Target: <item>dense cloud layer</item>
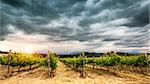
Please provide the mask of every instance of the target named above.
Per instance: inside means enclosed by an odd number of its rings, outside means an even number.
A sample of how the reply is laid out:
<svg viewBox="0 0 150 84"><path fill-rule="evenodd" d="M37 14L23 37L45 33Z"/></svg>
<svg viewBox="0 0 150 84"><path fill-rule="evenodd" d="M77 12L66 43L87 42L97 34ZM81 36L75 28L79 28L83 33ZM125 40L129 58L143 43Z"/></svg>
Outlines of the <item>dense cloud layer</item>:
<svg viewBox="0 0 150 84"><path fill-rule="evenodd" d="M86 46L86 48L93 48L93 49L106 47L115 48L129 48L133 47L137 48L148 47L148 39L147 37L149 25L149 8L150 0L1 0L1 30L2 28L1 34L6 40L13 41L13 40L7 38L11 35L15 35L16 32L12 32L11 28L18 32L22 32L26 35L41 35L41 37L34 37L39 38L45 38L45 41L37 41L33 43L44 43L42 44L55 43L64 44L67 42L71 44L77 44ZM11 38L15 38L18 36L14 36Z"/></svg>

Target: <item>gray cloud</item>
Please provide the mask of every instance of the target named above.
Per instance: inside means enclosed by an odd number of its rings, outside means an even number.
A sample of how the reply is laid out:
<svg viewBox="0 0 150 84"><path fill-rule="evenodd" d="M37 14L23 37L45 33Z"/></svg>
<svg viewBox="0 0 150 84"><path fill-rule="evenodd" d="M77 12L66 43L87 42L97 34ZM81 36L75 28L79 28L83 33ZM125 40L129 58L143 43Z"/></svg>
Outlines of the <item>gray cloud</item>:
<svg viewBox="0 0 150 84"><path fill-rule="evenodd" d="M147 26L149 23L149 9L148 5L150 2L147 0L92 0L39 0L6 0L2 0L1 10L1 28L3 29L2 34L2 35L6 36L12 33L7 27L8 25L12 25L28 34L33 34L33 33L49 35L49 38L46 38L50 41L56 42L77 41L78 41L85 44L84 45L96 47L106 46L107 44L112 43L112 46L121 47L143 47L147 46L146 43L147 42L145 38L147 30ZM45 26L45 25L49 25L50 26Z"/></svg>

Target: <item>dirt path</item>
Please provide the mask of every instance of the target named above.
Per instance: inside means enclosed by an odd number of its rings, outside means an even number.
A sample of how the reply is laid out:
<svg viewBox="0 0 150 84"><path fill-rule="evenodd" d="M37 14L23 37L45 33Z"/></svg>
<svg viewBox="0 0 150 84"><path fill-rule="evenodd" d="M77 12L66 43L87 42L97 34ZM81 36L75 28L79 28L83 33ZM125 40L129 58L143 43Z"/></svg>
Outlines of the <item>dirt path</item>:
<svg viewBox="0 0 150 84"><path fill-rule="evenodd" d="M84 78L86 79L80 78L80 73L78 72L76 72L70 68L69 68L65 65L63 63L59 62L58 64L58 68L56 70L56 76L53 78L49 78L45 79L41 78L42 76L40 75L45 74L47 73L45 72L44 72L40 69L42 68L35 69L31 71L21 73L21 74L14 76L10 78L8 78L4 80L0 80L0 84L141 84L142 82L140 80L138 81L130 79L121 78L109 75L98 75L91 73L88 74L92 76L92 78L88 77ZM35 77L32 76L34 75ZM36 73L36 77L35 75Z"/></svg>

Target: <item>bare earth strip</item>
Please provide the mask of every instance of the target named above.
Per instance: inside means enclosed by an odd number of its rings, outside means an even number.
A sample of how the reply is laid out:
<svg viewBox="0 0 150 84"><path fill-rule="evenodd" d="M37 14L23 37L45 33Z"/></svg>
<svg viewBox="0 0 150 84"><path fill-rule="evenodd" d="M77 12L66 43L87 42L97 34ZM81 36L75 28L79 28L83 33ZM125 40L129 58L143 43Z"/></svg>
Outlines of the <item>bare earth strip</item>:
<svg viewBox="0 0 150 84"><path fill-rule="evenodd" d="M42 70L41 68L35 69L31 71L21 73L21 74L8 78L4 80L0 80L0 84L148 84L148 81L136 80L128 78L122 78L111 75L99 75L88 72L88 76L89 75L93 77L86 77L85 79L80 77L80 73L75 71L70 68L69 68L65 65L63 63L59 62L58 64L58 68L56 69L56 73L55 77L51 78L43 78L43 76L47 75L47 72Z"/></svg>

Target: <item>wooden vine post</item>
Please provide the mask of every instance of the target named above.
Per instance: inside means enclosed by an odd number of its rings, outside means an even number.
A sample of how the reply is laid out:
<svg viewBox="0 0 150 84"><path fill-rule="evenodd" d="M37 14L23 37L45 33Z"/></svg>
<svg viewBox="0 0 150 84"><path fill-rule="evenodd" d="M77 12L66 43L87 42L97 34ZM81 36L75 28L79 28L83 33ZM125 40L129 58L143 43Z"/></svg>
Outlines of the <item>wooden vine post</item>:
<svg viewBox="0 0 150 84"><path fill-rule="evenodd" d="M82 61L81 70L81 77L85 78L86 77L85 74L85 62L86 64L85 60L86 62L85 57L85 53L82 53L81 56L81 61L82 59L81 63Z"/></svg>
<svg viewBox="0 0 150 84"><path fill-rule="evenodd" d="M145 54L147 62L147 64L149 60L150 60L148 56L148 53L150 53L149 49ZM148 63L146 70L146 74L149 75L150 75L149 72L150 63L149 65Z"/></svg>
<svg viewBox="0 0 150 84"><path fill-rule="evenodd" d="M8 54L8 62L7 69L7 73L8 75L6 76L10 76L11 72L10 74L10 67L12 56L12 54L11 49Z"/></svg>
<svg viewBox="0 0 150 84"><path fill-rule="evenodd" d="M94 61L94 57L92 57L92 62L93 68L94 70L94 65L95 65Z"/></svg>
<svg viewBox="0 0 150 84"><path fill-rule="evenodd" d="M51 56L50 58L51 54L50 56L50 51L48 51L47 56L48 68L48 75L50 78L51 74L51 66L50 68L51 58L50 60Z"/></svg>
<svg viewBox="0 0 150 84"><path fill-rule="evenodd" d="M75 61L73 61L73 69L75 69ZM75 58L75 57L76 56L72 57Z"/></svg>

